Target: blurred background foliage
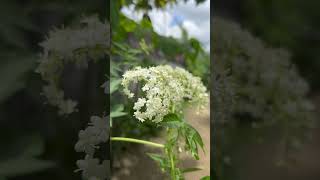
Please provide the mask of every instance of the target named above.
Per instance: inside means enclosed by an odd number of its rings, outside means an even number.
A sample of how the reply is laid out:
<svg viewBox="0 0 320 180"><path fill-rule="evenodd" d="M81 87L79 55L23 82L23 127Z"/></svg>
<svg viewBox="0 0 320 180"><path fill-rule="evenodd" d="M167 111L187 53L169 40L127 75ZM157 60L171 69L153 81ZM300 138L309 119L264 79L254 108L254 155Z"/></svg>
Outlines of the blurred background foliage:
<svg viewBox="0 0 320 180"><path fill-rule="evenodd" d="M248 30L262 39L268 44L274 47L280 47L289 49L289 51L293 53L292 59L298 66L301 73L310 83L314 89L318 89L320 84L319 73L320 63L318 51L319 51L320 39L319 31L320 25L319 21L320 15L318 11L320 6L320 2L316 0L303 1L297 0L283 0L279 1L275 0L262 0L258 1L252 0L229 0L225 1L221 0L217 0L213 2L213 14L230 18L245 26Z"/></svg>
<svg viewBox="0 0 320 180"><path fill-rule="evenodd" d="M92 0L94 1L54 0L46 1L33 0L29 1L17 0L4 0L0 2L0 59L0 78L1 82L0 93L0 121L1 133L0 140L1 144L0 167L0 179L80 179L79 175L72 172L76 169L75 162L78 158L73 149L74 143L76 142L78 131L87 123L89 115L83 117L79 116L71 116L70 119L62 119L56 116L56 110L44 105L44 98L40 95L42 83L41 79L34 71L37 65L38 57L40 50L39 42L43 41L49 30L55 27L60 27L64 24L69 24L86 14L98 14L102 18L106 20L109 8L106 1ZM101 71L93 72L80 72L71 67L67 68L74 74L84 74L79 83L84 89L81 95L88 94L89 88L96 89L96 87L92 87L88 86L88 80L93 79L91 86L94 83L99 84L103 77L96 79L93 74L104 74L105 66L101 66ZM74 85L75 78L69 77L63 83L72 86L79 87L79 85ZM89 103L88 100L91 96L87 95L88 99L83 98L81 100L83 109L88 109L85 104ZM99 66L91 66L93 70L98 70ZM70 94L70 87L68 94Z"/></svg>
<svg viewBox="0 0 320 180"><path fill-rule="evenodd" d="M215 132L224 134L218 138L215 150L219 157L215 157L219 170L213 172L221 179L264 179L319 179L319 172L312 170L320 165L312 159L319 159L317 154L313 153L318 151L319 145L319 123L318 118L319 108L318 104L319 86L320 79L319 74L320 63L319 58L319 14L318 10L320 3L316 0L305 1L293 0L284 0L280 1L272 0L262 0L258 1L250 0L217 0L213 2L212 14L234 22L240 25L244 32L241 45L250 47L247 33L251 34L253 38L262 42L265 47L274 49L281 48L288 50L291 55L290 60L295 66L299 75L310 85L310 89L306 93L306 99L315 104L315 122L312 127L305 129L305 132L312 136L311 140L297 130L294 130L298 121L302 124L307 122L305 118L301 118L296 121L294 117L285 123L276 126L271 128L258 128L257 124L251 125L252 119L247 117L249 114L237 118L245 120L235 125L228 126L224 129L220 126L215 128ZM283 127L295 134L294 138L301 138L300 143L294 142L299 148L299 152L291 153L288 151L279 150L284 142L278 142L284 132ZM226 82L234 74L241 73L235 69L230 70L232 71L220 72L224 76L219 78L221 87L230 90L236 88ZM282 157L278 154L289 154L292 158L289 164L282 162L275 163L277 159ZM279 99L281 99L299 88L289 88L283 93L279 90L274 93L279 95L283 94ZM233 93L226 91L223 97L227 97L226 101L241 104L237 99L237 94L234 99L227 98L233 95ZM259 87L261 83L258 83L251 88L248 80L247 83L237 84L241 87L253 90ZM268 63L281 56L276 55L268 60L261 57L261 63ZM251 59L245 54L240 53L237 61L243 61L243 59ZM264 53L260 52L256 46L252 46L250 51L266 56ZM229 28L230 33L236 34L238 30L237 28ZM247 99L255 98L256 94L252 93ZM212 41L212 47L222 46L221 43L216 45ZM278 62L285 62L285 58L278 58ZM242 63L244 70L250 64ZM292 115L301 112L296 110L289 114ZM275 115L271 115L270 121L274 120ZM244 76L251 74L246 72L242 72ZM222 109L222 111L230 112L230 109ZM212 28L212 32L216 31L213 23ZM221 59L215 58L213 64ZM280 65L274 67L270 66L270 69L274 69ZM258 92L262 92L269 88L265 88ZM232 49L227 49L224 51L231 51L232 55ZM226 107L232 107L229 103ZM292 86L295 81L291 81ZM267 96L260 95L262 98ZM231 41L230 44L236 44ZM231 142L230 137L234 139ZM259 140L259 137L265 137ZM234 51L235 54L240 52ZM252 107L251 111L256 108ZM218 43L222 41L215 41ZM300 78L293 78L296 80ZM304 103L297 103L301 105Z"/></svg>
<svg viewBox="0 0 320 180"><path fill-rule="evenodd" d="M313 87L318 89L320 80L319 81L320 56L319 58L320 38L319 30L320 28L319 20L320 16L318 9L320 6L320 2L315 0L305 2L297 0L289 1L290 0L278 1L273 0L271 1L258 1L246 0L244 4L243 11L244 18L243 19L244 24L248 26L255 33L274 46L279 46L286 47L294 53L293 61L298 65L303 76L307 78Z"/></svg>
<svg viewBox="0 0 320 180"><path fill-rule="evenodd" d="M170 5L174 5L179 1L181 1L186 2L190 0L157 0L153 1L147 0L121 0L117 2L114 3L119 3L120 7L125 6L133 5L134 6L136 11L142 10L143 11L148 12L148 11L153 9L154 8L160 9L165 8L165 7ZM195 0L196 3L199 4L207 0ZM112 1L111 3L113 3Z"/></svg>
<svg viewBox="0 0 320 180"><path fill-rule="evenodd" d="M176 39L172 37L168 37L162 36L156 33L153 29L152 23L148 17L147 11L141 22L135 22L123 15L120 11L121 7L125 6L126 4L122 5L119 0L115 2L111 2L111 6L116 8L111 8L111 21L113 32L115 32L112 36L113 41L119 43L127 44L134 48L139 48L144 49L144 47L141 47L141 39L151 50L149 55L148 53L147 61L156 61L163 60L182 65L186 67L190 71L194 74L204 79L206 84L210 83L209 82L210 67L209 58L209 53L204 50L201 44L197 39L189 37L187 31L181 27L183 34L180 39Z"/></svg>

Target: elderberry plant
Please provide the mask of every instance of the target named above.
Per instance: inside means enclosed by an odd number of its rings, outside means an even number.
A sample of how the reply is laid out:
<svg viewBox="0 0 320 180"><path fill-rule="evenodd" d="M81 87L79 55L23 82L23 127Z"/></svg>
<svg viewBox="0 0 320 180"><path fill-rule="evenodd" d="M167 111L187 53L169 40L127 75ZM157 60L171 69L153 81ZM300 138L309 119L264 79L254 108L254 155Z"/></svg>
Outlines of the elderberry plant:
<svg viewBox="0 0 320 180"><path fill-rule="evenodd" d="M39 66L36 70L47 83L43 88L43 94L47 99L49 104L58 108L58 113L61 115L68 115L76 111L77 101L70 99L65 99L63 90L59 87L60 83L60 79L65 65L72 63L76 65L80 68L87 68L89 60L96 62L109 54L110 44L110 30L108 22L101 22L97 16L91 16L89 17L84 17L77 25L70 27L63 27L59 29L55 29L50 32L46 40L40 44L43 48L43 52L40 56ZM105 143L109 140L109 116L104 116L100 117L96 116L91 116L87 129L79 131L79 139L75 146L75 150L78 152L83 152L86 154L84 159L77 161L78 170L75 172L82 171L82 179L97 180L104 180L110 175L109 168L110 164L108 160L100 161L95 155L96 151L99 147L100 144ZM104 83L103 87L107 88Z"/></svg>
<svg viewBox="0 0 320 180"><path fill-rule="evenodd" d="M82 175L83 179L89 179L102 180L107 179L110 173L110 162L104 159L100 164L100 160L94 157L96 148L100 148L96 145L107 142L109 138L109 130L108 125L109 121L109 117L104 117L92 116L89 125L86 129L79 132L79 139L75 146L75 150L78 152L83 152L86 154L85 159L76 161L80 171L82 171Z"/></svg>
<svg viewBox="0 0 320 180"><path fill-rule="evenodd" d="M110 28L108 22L100 22L97 16L92 16L88 17L85 17L77 24L73 27L63 27L59 29L57 28L50 32L45 41L40 44L43 49L43 51L40 56L39 65L36 72L40 74L43 80L48 83L43 88L43 94L47 99L49 104L58 108L60 115L67 115L77 110L76 108L77 102L71 99L65 99L63 90L59 87L60 83L60 77L64 71L64 66L70 63L76 64L80 68L87 68L89 60L95 62L109 53L110 41Z"/></svg>
<svg viewBox="0 0 320 180"><path fill-rule="evenodd" d="M116 137L112 137L111 140L116 141L125 141L146 144L164 149L162 154L148 154L152 159L156 161L164 172L169 172L171 179L176 180L183 179L183 173L189 170L182 170L178 168L179 159L179 155L182 146L188 152L197 160L199 160L198 150L201 148L204 152L204 144L200 135L197 130L192 127L183 117L183 110L188 105L196 105L202 108L208 101L208 96L206 87L202 84L201 80L185 70L179 67L173 68L167 65L161 65L153 67L145 68L137 67L124 73L121 84L124 86L124 92L129 98L133 98L136 95L129 90L130 86L139 84L142 86L141 90L145 95L138 98L134 105L134 116L141 122L148 120L154 122L156 126L164 127L167 133L166 142L165 144L161 144L129 138Z"/></svg>
<svg viewBox="0 0 320 180"><path fill-rule="evenodd" d="M253 129L261 129L269 127L278 128L281 130L279 138L283 147L283 158L276 164L283 165L293 160L291 153L301 147L304 140L308 138L310 130L312 129L315 117L313 103L307 98L308 88L308 84L299 74L296 67L290 60L290 53L284 49L269 47L249 32L241 28L238 24L217 17L213 17L213 32L211 35L213 47L213 57L214 63L213 67L214 85L213 95L214 103L213 115L219 134L224 140L223 145L219 146L225 148L230 144L232 134L240 123L247 124L248 122Z"/></svg>

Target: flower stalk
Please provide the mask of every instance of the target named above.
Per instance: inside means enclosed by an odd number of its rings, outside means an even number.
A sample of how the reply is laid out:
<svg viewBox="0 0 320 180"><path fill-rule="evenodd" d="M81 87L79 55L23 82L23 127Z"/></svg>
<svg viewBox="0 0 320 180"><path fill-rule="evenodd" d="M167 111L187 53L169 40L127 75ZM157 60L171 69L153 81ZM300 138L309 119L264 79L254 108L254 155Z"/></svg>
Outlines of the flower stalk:
<svg viewBox="0 0 320 180"><path fill-rule="evenodd" d="M135 143L147 145L159 148L164 148L164 145L162 144L152 142L143 140L136 139L132 138L120 137L111 137L111 139L110 137L111 141L121 141Z"/></svg>

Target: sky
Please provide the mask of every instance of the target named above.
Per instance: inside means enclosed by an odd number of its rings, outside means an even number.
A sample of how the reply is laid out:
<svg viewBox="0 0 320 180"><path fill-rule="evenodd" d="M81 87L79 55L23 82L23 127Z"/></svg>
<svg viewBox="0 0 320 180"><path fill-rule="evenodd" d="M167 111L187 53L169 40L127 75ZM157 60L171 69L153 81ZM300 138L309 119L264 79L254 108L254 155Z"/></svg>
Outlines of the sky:
<svg viewBox="0 0 320 180"><path fill-rule="evenodd" d="M168 7L164 10L160 10L154 9L149 13L155 31L160 34L166 36L172 36L177 38L181 37L181 30L178 25L182 25L186 29L190 37L197 38L202 44L205 49L209 52L210 50L210 0L208 0L202 4L196 5L195 0L190 0L186 3L180 0L178 4ZM142 19L142 13L137 12L133 11L133 6L127 8L123 8L122 11L126 16L134 20L138 21Z"/></svg>

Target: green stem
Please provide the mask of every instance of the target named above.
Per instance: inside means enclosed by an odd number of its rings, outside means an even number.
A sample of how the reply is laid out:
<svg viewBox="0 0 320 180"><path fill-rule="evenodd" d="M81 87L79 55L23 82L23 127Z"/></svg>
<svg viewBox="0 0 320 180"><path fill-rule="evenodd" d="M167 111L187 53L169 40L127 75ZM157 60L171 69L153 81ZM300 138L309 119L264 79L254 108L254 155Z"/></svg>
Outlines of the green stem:
<svg viewBox="0 0 320 180"><path fill-rule="evenodd" d="M160 148L164 148L164 145L162 144L152 142L143 140L136 139L132 138L118 137L111 137L111 141L122 141L134 143L143 144L152 146Z"/></svg>
<svg viewBox="0 0 320 180"><path fill-rule="evenodd" d="M172 152L170 152L170 156L171 168L171 176L172 180L175 180L176 176L175 175L175 167L174 163L173 156Z"/></svg>
<svg viewBox="0 0 320 180"><path fill-rule="evenodd" d="M174 157L175 159L175 154L174 149L177 144L173 141L172 141L171 137L172 139L172 132L176 130L175 129L169 128L168 131L167 143L165 144L169 144L168 145L166 149L166 153L169 159L170 163L170 172L171 180L177 180L176 171L175 162ZM177 137L176 141L178 139Z"/></svg>

